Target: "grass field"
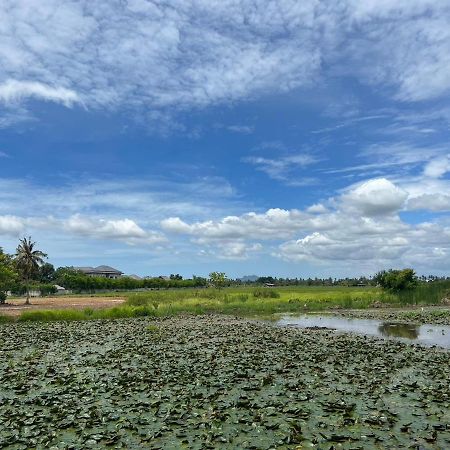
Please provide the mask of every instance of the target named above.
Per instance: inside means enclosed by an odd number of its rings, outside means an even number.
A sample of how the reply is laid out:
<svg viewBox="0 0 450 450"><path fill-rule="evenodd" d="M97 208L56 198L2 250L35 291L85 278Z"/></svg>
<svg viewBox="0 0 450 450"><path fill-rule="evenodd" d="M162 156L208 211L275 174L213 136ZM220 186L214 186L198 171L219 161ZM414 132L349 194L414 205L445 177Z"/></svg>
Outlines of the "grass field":
<svg viewBox="0 0 450 450"><path fill-rule="evenodd" d="M127 317L166 317L186 313L198 315L212 313L218 313L249 317L256 316L267 316L275 313L319 311L337 309L367 309L375 303L388 306L399 306L415 304L439 304L440 300L449 293L450 281L419 286L415 291L398 294L387 293L375 287L280 287L274 288L252 287L241 287L221 289L197 289L159 290L143 292L122 292L121 296L126 298L124 304L113 308L97 309L91 305L87 308L80 307L75 309L47 310L31 310L22 312L18 319L22 321L104 319ZM111 297L117 297L117 292L110 292ZM101 298L109 296L102 293ZM95 303L95 294L94 296L91 303Z"/></svg>

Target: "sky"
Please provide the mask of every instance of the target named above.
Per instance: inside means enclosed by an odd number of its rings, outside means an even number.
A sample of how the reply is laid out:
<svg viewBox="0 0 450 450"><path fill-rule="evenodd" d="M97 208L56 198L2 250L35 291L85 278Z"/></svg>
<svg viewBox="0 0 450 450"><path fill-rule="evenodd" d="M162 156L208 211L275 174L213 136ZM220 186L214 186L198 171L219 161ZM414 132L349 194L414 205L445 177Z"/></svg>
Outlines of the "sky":
<svg viewBox="0 0 450 450"><path fill-rule="evenodd" d="M335 277L369 275L381 269L412 267L420 274L450 275L450 3L446 0L276 0L1 0L0 5L0 247L13 253L20 237L31 236L55 266L92 266L108 264L129 274L156 275L179 273L186 277L224 270L231 278L250 274L298 277Z"/></svg>

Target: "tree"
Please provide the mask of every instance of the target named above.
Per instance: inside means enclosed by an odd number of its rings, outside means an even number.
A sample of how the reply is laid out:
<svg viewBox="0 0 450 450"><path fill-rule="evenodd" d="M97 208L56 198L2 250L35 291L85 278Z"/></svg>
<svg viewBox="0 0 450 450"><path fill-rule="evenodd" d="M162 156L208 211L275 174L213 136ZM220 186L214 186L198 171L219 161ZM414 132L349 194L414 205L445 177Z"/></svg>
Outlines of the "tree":
<svg viewBox="0 0 450 450"><path fill-rule="evenodd" d="M382 271L378 273L374 276L374 281L382 287L383 289L395 292L398 292L413 289L417 287L418 281L417 277L413 269L407 268L400 270L395 270L391 269L388 271Z"/></svg>
<svg viewBox="0 0 450 450"><path fill-rule="evenodd" d="M47 262L41 265L39 269L39 281L42 283L51 283L54 281L55 273L55 269L53 265Z"/></svg>
<svg viewBox="0 0 450 450"><path fill-rule="evenodd" d="M32 242L31 237L27 238L25 237L19 240L19 244L16 250L15 262L26 284L26 305L30 305L30 292L29 283L33 273L35 273L39 270L40 266L44 264L44 259L48 256L41 251L35 249L35 242Z"/></svg>
<svg viewBox="0 0 450 450"><path fill-rule="evenodd" d="M179 274L170 274L170 280L181 280L184 278Z"/></svg>
<svg viewBox="0 0 450 450"><path fill-rule="evenodd" d="M211 272L209 275L209 281L215 288L219 289L223 288L226 284L228 280L226 274L223 272Z"/></svg>
<svg viewBox="0 0 450 450"><path fill-rule="evenodd" d="M7 292L12 288L15 282L17 277L17 273L15 272L11 257L3 252L2 248L0 246L0 304L4 304L6 300L7 296Z"/></svg>

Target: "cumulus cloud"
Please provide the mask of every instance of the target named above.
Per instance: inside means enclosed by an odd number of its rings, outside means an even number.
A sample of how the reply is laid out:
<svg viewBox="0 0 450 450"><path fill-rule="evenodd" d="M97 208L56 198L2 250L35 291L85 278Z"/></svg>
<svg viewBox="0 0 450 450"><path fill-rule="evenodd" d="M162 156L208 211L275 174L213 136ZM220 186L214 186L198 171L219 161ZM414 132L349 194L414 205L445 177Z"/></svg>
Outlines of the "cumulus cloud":
<svg viewBox="0 0 450 450"><path fill-rule="evenodd" d="M303 238L281 244L279 249L280 251L279 255L285 259L293 261L300 261L304 260L321 262L334 261L357 261L361 260L366 261L374 260L379 261L389 261L398 260L408 248L409 243L407 239L400 236L396 236L391 238L384 236L370 237L370 240L360 236L359 240L349 239L338 239L326 236L315 231L314 233Z"/></svg>
<svg viewBox="0 0 450 450"><path fill-rule="evenodd" d="M426 211L450 211L450 205L450 180L443 178L437 178L428 176L420 176L418 177L413 177L403 180L402 186L407 191L409 196L406 206L406 210L418 210L418 209Z"/></svg>
<svg viewBox="0 0 450 450"><path fill-rule="evenodd" d="M144 231L135 221L128 219L111 220L105 219L95 219L87 217L83 217L77 214L69 218L64 224L65 229L73 233L99 239L115 239L124 241L129 244L144 243L149 244L162 243L166 241L162 234L150 231Z"/></svg>
<svg viewBox="0 0 450 450"><path fill-rule="evenodd" d="M320 203L309 206L306 210L306 212L313 214L319 214L327 212L327 208L322 204Z"/></svg>
<svg viewBox="0 0 450 450"><path fill-rule="evenodd" d="M86 242L114 241L131 245L135 248L155 248L162 244L181 249L191 255L200 254L206 257L230 260L244 260L260 255L273 255L284 260L294 262L304 261L329 267L354 267L355 261L369 273L384 267L410 265L419 268L445 268L450 256L450 226L443 219L418 223L407 223L399 213L406 204L406 209L423 208L427 210L450 208L450 200L446 194L448 180L429 177L421 180L429 184L421 185L414 180L400 188L390 180L377 178L349 187L341 195L310 206L304 210L272 208L264 212L250 212L233 215L224 215L218 219L196 220L189 205L167 209L155 203L142 211L146 196L120 197L119 185L84 184L80 191L64 190L48 192L34 189L42 198L41 215L12 215L5 207L18 208L25 197L20 196L24 187L23 182L0 182L0 235L15 237L29 231L58 233L70 242L75 237L85 238ZM149 224L144 218L153 210L153 219L166 215L167 219ZM433 193L441 191L441 196L422 197L428 189ZM115 193L119 196L122 207L118 209L114 207ZM216 209L202 210L206 216ZM83 203L88 202L85 210L80 210ZM179 215L169 215L170 211L178 211ZM97 213L100 207L105 214ZM201 184L199 190L205 191ZM189 190L185 187L182 194Z"/></svg>
<svg viewBox="0 0 450 450"><path fill-rule="evenodd" d="M306 215L300 211L296 210L286 210L275 208L261 214L253 212L247 213L241 216L228 216L218 221L207 221L190 224L183 221L178 217L166 219L160 222L162 229L168 232L183 234L188 234L204 241L220 239L238 239L242 238L271 239L290 236L297 229L302 226L303 221L308 219Z"/></svg>
<svg viewBox="0 0 450 450"><path fill-rule="evenodd" d="M437 212L450 211L450 195L441 193L437 193L435 194L423 194L410 198L407 205L409 210L421 210L432 211Z"/></svg>
<svg viewBox="0 0 450 450"><path fill-rule="evenodd" d="M393 184L392 182L384 178L380 178L364 182L350 190L342 196L342 200L344 207L361 211L361 214L367 216L388 214L396 212L402 208L408 196L407 192Z"/></svg>
<svg viewBox="0 0 450 450"><path fill-rule="evenodd" d="M191 241L203 249L213 247L224 257L240 259L242 254L249 254L247 247L256 245L256 241L265 242L264 247L258 242L258 252L267 252L284 260L296 262L305 261L329 266L338 262L340 267L357 262L369 272L391 265L413 265L421 267L441 267L450 255L450 227L444 223L425 222L413 225L402 220L399 213L404 206L409 194L388 179L373 179L347 189L338 197L330 200L324 204L316 204L304 210L271 209L263 213L252 212L237 216L228 216L219 220L188 223L177 216L161 221L161 227L166 233L190 236ZM417 196L413 202L419 203Z"/></svg>
<svg viewBox="0 0 450 450"><path fill-rule="evenodd" d="M147 245L154 244L161 244L167 241L163 234L153 231L147 231L140 227L135 221L128 219L106 219L83 216L77 214L65 219L57 219L53 217L21 217L5 215L0 217L0 235L17 237L31 230L49 230L64 231L74 235L82 236L93 239L115 240L122 241L130 245L141 244Z"/></svg>

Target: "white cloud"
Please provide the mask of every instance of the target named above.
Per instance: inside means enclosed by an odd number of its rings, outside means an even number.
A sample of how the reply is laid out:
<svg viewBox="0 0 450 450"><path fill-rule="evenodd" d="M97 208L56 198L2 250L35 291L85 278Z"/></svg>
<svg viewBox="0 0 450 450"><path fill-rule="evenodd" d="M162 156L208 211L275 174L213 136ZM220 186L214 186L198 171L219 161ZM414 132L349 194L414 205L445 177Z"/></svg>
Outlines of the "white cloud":
<svg viewBox="0 0 450 450"><path fill-rule="evenodd" d="M15 216L8 215L0 216L0 235L6 235L17 236L24 232L23 231L25 227L24 220L20 218Z"/></svg>
<svg viewBox="0 0 450 450"><path fill-rule="evenodd" d="M95 219L78 215L74 215L64 222L64 228L73 233L85 236L102 239L115 239L122 240L130 244L141 243L152 244L165 242L166 240L163 235L155 232L144 231L138 224L132 220L128 219L111 220L103 219Z"/></svg>
<svg viewBox="0 0 450 450"><path fill-rule="evenodd" d="M19 101L31 97L35 97L47 101L51 101L69 106L79 101L78 95L72 90L61 87L53 87L39 82L21 81L12 80L10 79L0 84L0 102L10 103Z"/></svg>
<svg viewBox="0 0 450 450"><path fill-rule="evenodd" d="M380 178L367 181L351 189L342 196L342 201L345 208L356 209L363 215L368 216L389 214L398 212L403 206L408 196L407 192L401 189L385 178Z"/></svg>
<svg viewBox="0 0 450 450"><path fill-rule="evenodd" d="M149 118L165 117L165 112L237 101L271 93L283 92L320 83L330 75L349 75L358 77L361 82L386 87L400 100L417 101L445 95L450 91L450 79L447 75L450 62L450 6L444 1L359 2L354 0L345 0L331 4L324 0L310 2L253 0L239 0L174 2L134 0L129 2L48 0L33 2L26 0L3 0L0 4L0 98L7 102L34 97L69 105L79 101L89 107L104 108L146 108Z"/></svg>
<svg viewBox="0 0 450 450"><path fill-rule="evenodd" d="M254 132L254 128L253 126L243 125L231 125L227 127L228 130L236 133L245 134L250 134Z"/></svg>
<svg viewBox="0 0 450 450"><path fill-rule="evenodd" d="M9 156L6 152L0 151L0 158L9 158Z"/></svg>
<svg viewBox="0 0 450 450"><path fill-rule="evenodd" d="M425 176L435 178L440 178L448 172L450 172L450 156L449 155L434 159L425 166L424 173Z"/></svg>
<svg viewBox="0 0 450 450"><path fill-rule="evenodd" d="M187 224L179 218L169 218L161 221L161 226L164 231L181 234L188 234L202 241L236 239L246 238L249 239L274 239L291 236L302 224L308 217L302 212L295 210L285 210L276 208L270 209L265 213L259 214L252 212L239 216L228 216L218 221L212 221L198 222L191 224Z"/></svg>
<svg viewBox="0 0 450 450"><path fill-rule="evenodd" d="M409 196L406 207L407 210L416 210L418 209L428 211L450 211L450 205L450 180L443 178L436 178L422 175L420 176L412 177L401 180L403 189L407 191Z"/></svg>
<svg viewBox="0 0 450 450"><path fill-rule="evenodd" d="M410 198L407 205L409 210L422 210L440 212L446 211L450 211L450 195L440 193L432 194L425 194L427 193Z"/></svg>
<svg viewBox="0 0 450 450"><path fill-rule="evenodd" d="M354 21L355 30L360 27L365 31L347 45L349 57L352 62L344 71L350 68L364 81L374 84L385 84L397 87L396 97L401 100L418 101L435 98L448 93L450 88L450 79L446 76L450 62L449 56L450 44L450 5L446 2L436 2L432 0L421 0L393 2L389 0L364 2L349 1L349 18ZM357 63L370 58L371 65Z"/></svg>
<svg viewBox="0 0 450 450"><path fill-rule="evenodd" d="M450 192L446 179L429 177L411 181L401 189L394 183L385 179L374 179L349 187L339 196L302 210L273 208L263 212L252 212L235 215L224 215L218 219L194 220L198 214L208 217L219 211L213 207L205 208L196 204L202 196L194 196L192 203L167 207L153 202L156 198L147 193L150 204L146 208L146 197L142 190L136 197L131 189L129 195L120 196L124 184L108 183L98 184L80 183L79 189L55 188L47 191L35 186L28 186L21 181L0 182L0 235L13 238L29 232L45 248L52 246L52 239L57 236L56 257L59 247L76 256L80 244L87 253L87 246L93 244L102 252L102 242L107 241L107 249L113 248L111 244L128 244L130 250L154 251L161 246L170 246L173 250L172 256L181 252L191 259L197 253L208 259L245 260L256 256L273 255L287 261L302 261L326 267L334 274L336 265L354 272L355 260L364 273L371 273L381 268L411 265L422 270L446 268L450 257L450 226L444 219L413 224L405 222L398 213L408 194L407 209L422 208L428 210L450 208L450 200L444 196L421 197L426 192ZM42 199L39 208L20 207L31 191ZM197 187L182 186L180 195L185 196L187 192L205 192L205 185L200 183ZM127 187L142 189L141 184ZM170 216L171 211L177 211L179 215ZM126 252L122 249L114 248L115 252ZM21 215L12 214L15 208ZM39 237L47 236L48 243Z"/></svg>
<svg viewBox="0 0 450 450"><path fill-rule="evenodd" d="M277 159L253 156L244 158L243 161L251 164L255 166L256 170L264 172L271 178L292 186L301 186L314 184L318 181L310 176L302 177L295 172L317 162L318 160L310 154L295 154L277 158Z"/></svg>
<svg viewBox="0 0 450 450"><path fill-rule="evenodd" d="M326 207L323 204L320 203L312 205L306 209L306 212L313 214L318 214L325 213L328 211Z"/></svg>
<svg viewBox="0 0 450 450"><path fill-rule="evenodd" d="M370 240L363 237L357 240L351 239L336 239L314 232L314 233L296 241L291 241L281 244L279 250L279 254L282 258L293 261L300 261L305 260L321 262L334 261L342 261L346 262L359 261L369 261L374 260L378 262L383 261L389 262L401 259L402 256L408 249L409 242L406 238L399 236L392 237L382 236L371 237Z"/></svg>
<svg viewBox="0 0 450 450"><path fill-rule="evenodd" d="M322 204L313 205L304 211L294 210L271 209L263 213L247 213L240 216L227 216L220 220L188 223L179 218L169 218L161 222L161 227L166 233L186 235L207 254L212 254L207 249L214 248L217 256L239 259L243 255L248 255L247 246L256 245L254 241L265 241L264 247L258 242L258 252L271 254L287 261L303 261L326 266L333 270L333 264L339 263L339 267L350 267L357 261L360 268L367 273L391 266L413 265L424 270L445 267L446 259L450 257L450 227L444 223L425 222L414 225L403 221L398 214L410 194L387 179L373 179L347 189L340 196Z"/></svg>
<svg viewBox="0 0 450 450"><path fill-rule="evenodd" d="M239 260L244 260L249 258L253 254L261 250L262 248L261 244L258 243L249 245L243 242L231 242L227 243L224 243L215 249L215 253L218 257L222 259Z"/></svg>

